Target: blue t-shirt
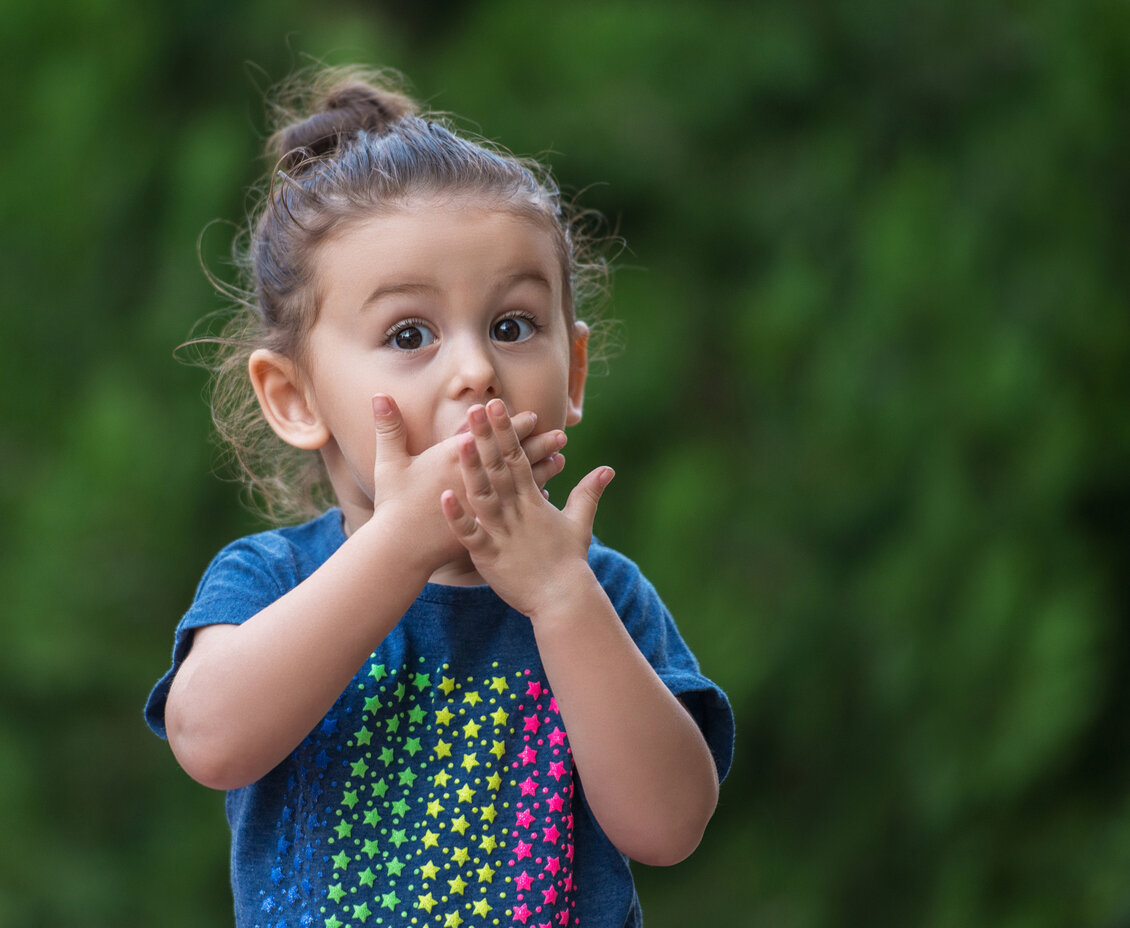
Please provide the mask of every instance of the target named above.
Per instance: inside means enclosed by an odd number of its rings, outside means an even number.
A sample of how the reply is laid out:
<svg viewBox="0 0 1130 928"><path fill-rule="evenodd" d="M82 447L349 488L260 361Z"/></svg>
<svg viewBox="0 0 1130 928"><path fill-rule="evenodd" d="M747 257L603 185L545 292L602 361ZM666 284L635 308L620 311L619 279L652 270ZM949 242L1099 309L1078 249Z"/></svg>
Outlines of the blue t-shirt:
<svg viewBox="0 0 1130 928"><path fill-rule="evenodd" d="M509 607L488 587L452 587L430 584L371 656L319 725L282 764L253 785L227 792L227 813L232 832L232 877L237 928L372 928L376 926L620 926L641 924L640 909L627 859L609 842L590 813L572 762L569 740L543 670L529 620ZM164 707L173 677L190 648L192 630L215 623L242 623L310 576L345 541L339 509L303 525L249 536L228 546L213 560L176 632L172 666L152 691L145 711L148 724L164 738ZM704 732L722 778L730 767L734 722L726 695L703 675L651 584L628 559L594 540L589 561L634 641L668 687L684 701Z"/></svg>

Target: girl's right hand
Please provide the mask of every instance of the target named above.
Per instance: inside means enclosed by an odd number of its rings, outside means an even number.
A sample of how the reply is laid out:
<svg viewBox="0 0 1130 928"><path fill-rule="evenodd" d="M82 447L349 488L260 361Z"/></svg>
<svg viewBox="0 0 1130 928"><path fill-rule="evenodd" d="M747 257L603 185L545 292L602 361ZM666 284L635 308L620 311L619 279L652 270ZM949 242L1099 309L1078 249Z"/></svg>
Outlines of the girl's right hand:
<svg viewBox="0 0 1130 928"><path fill-rule="evenodd" d="M445 489L462 486L459 457L459 438L453 436L414 456L408 453L406 431L400 411L391 395L377 394L372 401L376 442L373 479L374 514L385 511L407 530L404 534L405 545L425 561L432 570L466 555L465 549L451 531L438 501ZM559 429L536 433L537 415L526 410L512 417L513 427L530 462L536 484L541 488L564 468L564 457L559 453L565 442L565 433Z"/></svg>

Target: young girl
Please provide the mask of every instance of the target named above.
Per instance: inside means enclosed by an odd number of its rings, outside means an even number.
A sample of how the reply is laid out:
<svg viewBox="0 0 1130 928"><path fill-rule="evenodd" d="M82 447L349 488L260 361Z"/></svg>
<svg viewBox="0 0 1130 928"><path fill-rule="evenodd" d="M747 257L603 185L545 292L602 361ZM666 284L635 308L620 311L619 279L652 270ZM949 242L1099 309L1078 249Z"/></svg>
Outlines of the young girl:
<svg viewBox="0 0 1130 928"><path fill-rule="evenodd" d="M217 419L226 435L237 435L255 411L272 434L316 466L337 504L309 522L240 539L214 558L176 632L172 666L150 694L146 717L193 779L227 793L236 923L242 928L440 925L635 926L642 920L627 860L673 865L694 850L712 813L732 752L733 720L725 695L703 675L652 586L629 560L592 539L593 515L613 472L604 466L585 476L558 510L542 489L563 467L564 429L582 418L589 330L575 315L573 298L584 270L554 185L523 161L457 135L371 75L327 72L307 95L308 114L296 116L272 138L278 165L251 233L248 260L253 285L241 338L228 340ZM267 496L288 483L308 500L309 478L278 455L248 456L242 437L238 452ZM235 369L248 389L224 393L224 373Z"/></svg>

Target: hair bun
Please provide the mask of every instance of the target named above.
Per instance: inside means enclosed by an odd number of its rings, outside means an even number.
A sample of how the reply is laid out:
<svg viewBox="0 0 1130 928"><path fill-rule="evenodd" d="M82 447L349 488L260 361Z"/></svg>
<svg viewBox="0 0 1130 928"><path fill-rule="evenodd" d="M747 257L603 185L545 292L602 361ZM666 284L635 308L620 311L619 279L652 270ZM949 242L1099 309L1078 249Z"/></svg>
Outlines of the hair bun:
<svg viewBox="0 0 1130 928"><path fill-rule="evenodd" d="M330 72L314 89L305 109L309 114L283 126L270 137L268 148L283 169L290 170L307 161L331 155L362 131L383 133L404 116L414 114L419 109L414 101L404 94L377 83L379 76L369 79L349 73Z"/></svg>

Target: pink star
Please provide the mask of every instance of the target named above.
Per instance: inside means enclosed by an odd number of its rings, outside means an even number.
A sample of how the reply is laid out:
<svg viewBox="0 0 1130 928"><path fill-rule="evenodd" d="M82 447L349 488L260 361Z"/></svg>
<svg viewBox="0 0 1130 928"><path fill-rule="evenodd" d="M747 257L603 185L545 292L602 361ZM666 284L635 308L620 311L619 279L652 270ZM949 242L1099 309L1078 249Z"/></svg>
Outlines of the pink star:
<svg viewBox="0 0 1130 928"><path fill-rule="evenodd" d="M554 812L561 812L563 808L563 797L559 794L555 794L549 798L547 804L549 809Z"/></svg>
<svg viewBox="0 0 1130 928"><path fill-rule="evenodd" d="M564 764L561 762L552 762L549 767L549 774L558 780L565 775Z"/></svg>
<svg viewBox="0 0 1130 928"><path fill-rule="evenodd" d="M520 876L516 878L515 882L518 889L524 891L529 890L532 886L534 881L532 877L524 870Z"/></svg>
<svg viewBox="0 0 1130 928"><path fill-rule="evenodd" d="M554 824L550 828L542 829L544 834L544 841L554 845L560 836L560 833Z"/></svg>
<svg viewBox="0 0 1130 928"><path fill-rule="evenodd" d="M518 756L522 761L524 766L536 762L536 752L527 745Z"/></svg>
<svg viewBox="0 0 1130 928"><path fill-rule="evenodd" d="M542 690L542 686L540 682L536 681L529 681L526 695L531 696L536 699L540 697Z"/></svg>
<svg viewBox="0 0 1130 928"><path fill-rule="evenodd" d="M561 730L559 726L555 726L554 730L549 734L549 740L551 745L563 745L567 734Z"/></svg>
<svg viewBox="0 0 1130 928"><path fill-rule="evenodd" d="M555 697L551 697L550 704L550 708L553 713L559 714L558 706Z"/></svg>
<svg viewBox="0 0 1130 928"><path fill-rule="evenodd" d="M574 851L574 847L571 843L567 845L566 856L568 860L573 860Z"/></svg>
<svg viewBox="0 0 1130 928"><path fill-rule="evenodd" d="M543 891L544 901L544 905L553 905L557 900L557 892L555 888L551 886L551 887Z"/></svg>
<svg viewBox="0 0 1130 928"><path fill-rule="evenodd" d="M520 860L527 857L532 857L531 849L532 845L519 840L516 847L516 859Z"/></svg>
<svg viewBox="0 0 1130 928"><path fill-rule="evenodd" d="M513 915L515 920L521 921L524 925L528 919L532 914L526 905L524 903L515 909Z"/></svg>
<svg viewBox="0 0 1130 928"><path fill-rule="evenodd" d="M531 777L529 777L520 784L521 791L521 795L536 795L536 784Z"/></svg>
<svg viewBox="0 0 1130 928"><path fill-rule="evenodd" d="M559 925L565 926L569 924L569 913L567 910L561 912L558 917Z"/></svg>
<svg viewBox="0 0 1130 928"><path fill-rule="evenodd" d="M528 828L534 817L528 809L523 809L517 816L517 824L523 828Z"/></svg>
<svg viewBox="0 0 1130 928"><path fill-rule="evenodd" d="M536 733L539 729L540 723L538 716L535 714L524 718L524 731L528 731Z"/></svg>
<svg viewBox="0 0 1130 928"><path fill-rule="evenodd" d="M561 869L560 863L558 857L547 858L545 869L555 876Z"/></svg>
<svg viewBox="0 0 1130 928"><path fill-rule="evenodd" d="M570 874L565 877L564 882L564 888L566 892L570 892L572 889L572 875Z"/></svg>

